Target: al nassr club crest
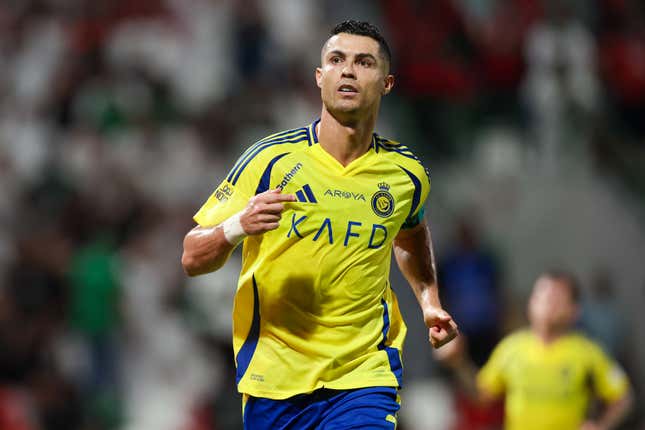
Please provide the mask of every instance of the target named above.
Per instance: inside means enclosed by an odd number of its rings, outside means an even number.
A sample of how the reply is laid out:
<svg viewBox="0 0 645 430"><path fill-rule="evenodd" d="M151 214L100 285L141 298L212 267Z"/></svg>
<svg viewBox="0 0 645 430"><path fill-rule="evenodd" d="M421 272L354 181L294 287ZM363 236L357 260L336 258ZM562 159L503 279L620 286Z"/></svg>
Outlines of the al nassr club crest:
<svg viewBox="0 0 645 430"><path fill-rule="evenodd" d="M394 208L394 200L393 196L389 193L390 185L384 182L378 183L379 190L372 196L371 201L371 205L374 213L380 217L386 218L390 216L393 212Z"/></svg>

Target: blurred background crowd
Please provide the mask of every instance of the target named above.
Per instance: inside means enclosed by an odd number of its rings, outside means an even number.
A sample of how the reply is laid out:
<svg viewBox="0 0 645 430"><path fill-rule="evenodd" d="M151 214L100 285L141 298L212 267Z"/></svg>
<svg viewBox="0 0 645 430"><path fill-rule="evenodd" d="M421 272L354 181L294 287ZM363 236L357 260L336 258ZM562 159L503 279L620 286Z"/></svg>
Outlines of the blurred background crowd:
<svg viewBox="0 0 645 430"><path fill-rule="evenodd" d="M313 78L322 44L334 23L350 18L369 20L381 28L393 49L396 90L384 102L377 132L413 147L430 169L433 187L427 209L441 275L444 303L470 339L473 358L481 364L501 335L523 324L525 301L533 280L544 269L554 266L570 269L582 279L585 300L579 327L595 338L626 368L636 388L637 409L624 429L642 429L645 351L639 329L645 326L645 85L645 6L638 0L98 0L0 0L0 430L71 429L195 430L240 428L240 401L234 387L230 313L240 256L218 273L187 280L180 266L182 236L194 225L191 218L244 148L265 135L312 122L320 113L320 98ZM418 307L398 271L392 277L410 330L404 354L408 384L402 393L401 429L464 429L464 419L482 419L495 429L495 412L474 412L460 400L433 361Z"/></svg>

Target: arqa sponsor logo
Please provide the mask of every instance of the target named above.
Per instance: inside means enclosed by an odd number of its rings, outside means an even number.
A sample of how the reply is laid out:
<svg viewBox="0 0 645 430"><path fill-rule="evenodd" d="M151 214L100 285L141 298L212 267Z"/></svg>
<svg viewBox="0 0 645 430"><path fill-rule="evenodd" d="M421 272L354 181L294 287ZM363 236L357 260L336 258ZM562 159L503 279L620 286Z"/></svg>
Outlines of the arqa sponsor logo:
<svg viewBox="0 0 645 430"><path fill-rule="evenodd" d="M335 189L327 189L323 195L333 198L350 199L357 201L366 201L364 194L347 191L343 190Z"/></svg>

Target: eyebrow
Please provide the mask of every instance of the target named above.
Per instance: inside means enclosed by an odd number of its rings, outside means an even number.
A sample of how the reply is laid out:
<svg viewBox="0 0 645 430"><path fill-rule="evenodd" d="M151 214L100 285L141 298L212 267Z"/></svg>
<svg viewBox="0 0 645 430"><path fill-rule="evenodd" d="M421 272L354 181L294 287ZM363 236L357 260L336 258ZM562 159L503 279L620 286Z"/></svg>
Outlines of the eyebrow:
<svg viewBox="0 0 645 430"><path fill-rule="evenodd" d="M369 53L358 53L360 54L356 54L356 58L359 59L369 58L375 61L376 62L378 62L377 58L373 55ZM346 57L347 56L345 52L338 50L334 50L327 53L327 58L331 55L340 55L344 57Z"/></svg>

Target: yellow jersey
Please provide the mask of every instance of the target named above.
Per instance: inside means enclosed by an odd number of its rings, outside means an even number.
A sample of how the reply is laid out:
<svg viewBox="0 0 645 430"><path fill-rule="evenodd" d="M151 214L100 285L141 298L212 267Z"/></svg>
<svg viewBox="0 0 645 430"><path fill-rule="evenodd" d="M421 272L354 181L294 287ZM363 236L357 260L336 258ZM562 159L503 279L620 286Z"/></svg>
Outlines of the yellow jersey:
<svg viewBox="0 0 645 430"><path fill-rule="evenodd" d="M243 243L242 266L233 308L233 343L236 362L238 391L249 395L274 399L282 399L321 388L349 389L373 386L400 386L402 373L401 350L407 330L399 311L396 297L388 282L393 240L401 228L413 227L422 220L424 203L430 187L428 174L414 154L405 146L374 134L368 152L344 167L320 145L316 133L317 121L309 126L277 133L255 143L238 160L228 175L193 218L200 226L215 226L244 208L253 195L278 187L297 198L296 202L286 203L279 229L246 238Z"/></svg>
<svg viewBox="0 0 645 430"><path fill-rule="evenodd" d="M483 391L495 395L505 394L505 429L510 430L542 430L547 429L578 430L585 419L590 397L594 395L607 402L613 402L625 395L628 389L628 381L623 371L593 342L580 334L572 333L563 336L549 344L545 344L529 330L523 330L508 336L495 348L489 360L478 374L478 385Z"/></svg>

